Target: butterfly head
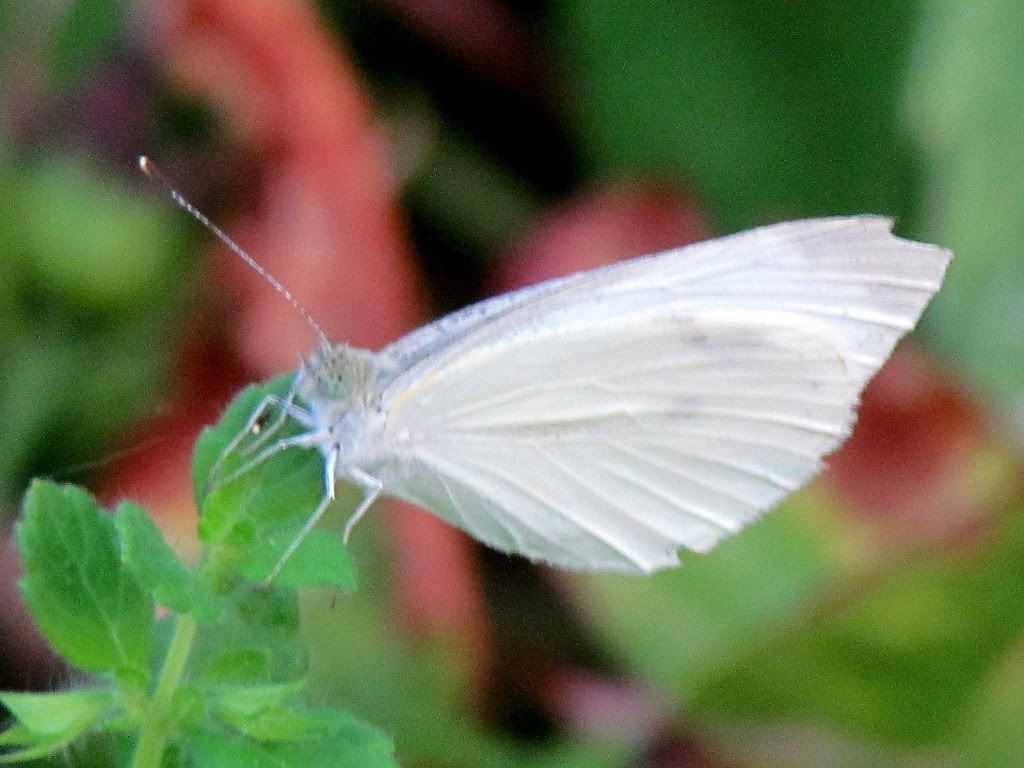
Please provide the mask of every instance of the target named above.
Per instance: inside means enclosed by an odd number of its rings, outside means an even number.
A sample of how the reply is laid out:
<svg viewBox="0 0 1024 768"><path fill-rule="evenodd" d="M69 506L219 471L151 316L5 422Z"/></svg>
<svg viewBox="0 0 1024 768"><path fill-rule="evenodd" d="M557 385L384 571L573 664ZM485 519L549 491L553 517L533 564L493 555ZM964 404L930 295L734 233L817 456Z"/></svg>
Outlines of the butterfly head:
<svg viewBox="0 0 1024 768"><path fill-rule="evenodd" d="M370 351L351 347L345 344L321 345L303 363L298 395L311 404L332 404L335 408L340 405L346 405L354 399L364 397L374 376L376 355Z"/></svg>

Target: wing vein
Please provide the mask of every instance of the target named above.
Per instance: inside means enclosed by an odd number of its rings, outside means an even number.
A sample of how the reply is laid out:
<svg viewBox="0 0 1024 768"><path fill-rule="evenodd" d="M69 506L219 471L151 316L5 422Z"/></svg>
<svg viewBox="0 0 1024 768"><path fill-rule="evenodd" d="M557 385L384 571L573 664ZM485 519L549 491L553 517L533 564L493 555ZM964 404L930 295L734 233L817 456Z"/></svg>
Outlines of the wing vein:
<svg viewBox="0 0 1024 768"><path fill-rule="evenodd" d="M508 506L498 501L482 486L472 480L459 466L434 455L429 458L420 454L419 458L422 463L433 466L440 473L446 473L483 498L519 520L531 530L538 538L551 544L561 551L571 559L573 554L572 550L539 529L526 517L519 514ZM489 467L480 465L472 460L471 456L467 455L463 457L467 464L481 473L496 477L526 495L532 497L539 503L568 521L587 535L596 538L621 556L625 556L632 564L637 565L635 558L610 544L601 536L584 527L576 520L563 514L533 493L521 483L505 476ZM503 520L497 520L498 524L505 530L511 534ZM490 515L495 519L501 515ZM528 550L521 548L520 553ZM512 535L513 540L519 537ZM478 538L484 537L472 534Z"/></svg>
<svg viewBox="0 0 1024 768"><path fill-rule="evenodd" d="M757 508L758 504L717 488L707 483L698 480L668 463L651 457L618 441L607 438L601 441L611 448L665 470L681 478L727 497L747 507ZM665 494L652 491L649 487L648 490L672 505L726 532L735 532L739 527L730 521L721 520L712 512L702 507L691 506ZM619 469L610 465L606 469L617 476L627 479ZM631 481L636 484L635 480Z"/></svg>
<svg viewBox="0 0 1024 768"><path fill-rule="evenodd" d="M624 548L599 527L586 524L577 516L570 514L568 510L542 496L518 479L491 466L483 466L467 456L467 463L473 464L477 470L502 480L510 486L517 489L526 496L531 498L550 512L566 520L588 535L600 541L607 547L625 558L639 568L643 569L643 564L630 552Z"/></svg>
<svg viewBox="0 0 1024 768"><path fill-rule="evenodd" d="M700 462L722 467L768 483L785 492L792 492L798 489L800 485L784 479L780 476L761 468L746 464L727 460L718 456L701 454L674 447L672 449L674 454Z"/></svg>
<svg viewBox="0 0 1024 768"><path fill-rule="evenodd" d="M668 544L675 543L662 532L646 521L627 510L618 502L589 484L576 473L568 469L562 461L538 444L534 444L535 451L545 458L564 476L568 478L579 487L592 496L602 501L631 521L662 539Z"/></svg>

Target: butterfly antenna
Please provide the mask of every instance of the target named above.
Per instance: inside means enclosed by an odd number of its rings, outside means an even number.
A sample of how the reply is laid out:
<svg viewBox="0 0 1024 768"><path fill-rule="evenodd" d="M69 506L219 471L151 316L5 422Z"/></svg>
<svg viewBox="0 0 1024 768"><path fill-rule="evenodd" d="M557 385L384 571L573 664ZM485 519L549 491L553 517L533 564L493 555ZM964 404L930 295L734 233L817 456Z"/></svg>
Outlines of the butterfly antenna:
<svg viewBox="0 0 1024 768"><path fill-rule="evenodd" d="M290 303L293 307L306 321L310 327L319 338L324 349L330 349L330 341L322 328L318 325L305 308L280 282L221 229L202 213L170 182L147 156L142 155L137 158L138 167L149 179L157 183L174 202L211 232L230 250L258 274Z"/></svg>

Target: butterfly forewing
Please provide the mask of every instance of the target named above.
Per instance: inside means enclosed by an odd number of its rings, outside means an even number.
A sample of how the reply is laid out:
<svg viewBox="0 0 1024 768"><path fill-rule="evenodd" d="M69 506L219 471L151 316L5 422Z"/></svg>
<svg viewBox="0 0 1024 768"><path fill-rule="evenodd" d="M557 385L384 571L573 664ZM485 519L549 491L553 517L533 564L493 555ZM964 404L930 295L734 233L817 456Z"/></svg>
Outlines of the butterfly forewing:
<svg viewBox="0 0 1024 768"><path fill-rule="evenodd" d="M403 369L381 396L386 423L374 446L385 491L422 505L495 548L567 567L645 572L676 563L679 547L704 551L806 482L849 432L859 392L917 318L940 284L949 252L893 237L888 221L873 216L790 222L615 265L529 288L475 305L407 336L382 352Z"/></svg>

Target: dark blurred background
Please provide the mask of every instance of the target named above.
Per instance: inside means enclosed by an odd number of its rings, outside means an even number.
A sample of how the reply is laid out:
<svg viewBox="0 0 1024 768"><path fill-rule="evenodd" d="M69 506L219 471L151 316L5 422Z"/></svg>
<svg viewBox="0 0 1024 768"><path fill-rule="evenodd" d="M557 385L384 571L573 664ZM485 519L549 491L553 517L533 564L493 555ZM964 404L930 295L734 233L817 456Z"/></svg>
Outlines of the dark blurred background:
<svg viewBox="0 0 1024 768"><path fill-rule="evenodd" d="M895 216L898 233L951 247L957 252L947 282L915 338L905 343L868 390L856 433L821 480L710 555L686 557L684 567L644 579L559 573L489 552L421 511L383 503L353 540L364 588L355 596L311 592L304 605L314 693L394 733L402 764L466 768L574 766L701 767L1020 766L1024 752L1024 510L1019 451L1024 380L1024 7L1015 0L769 2L653 0L357 0L317 3L281 0L74 0L19 4L0 3L0 505L7 540L27 479L38 474L87 485L108 501L132 496L147 505L182 552L195 550L189 468L191 444L241 385L293 367L314 342L297 313L137 175L133 158L144 151L294 293L334 338L376 348L439 312L535 280L783 218L871 211ZM16 596L16 553L6 540L0 552L0 681L5 688L47 688L69 680L32 630Z"/></svg>

